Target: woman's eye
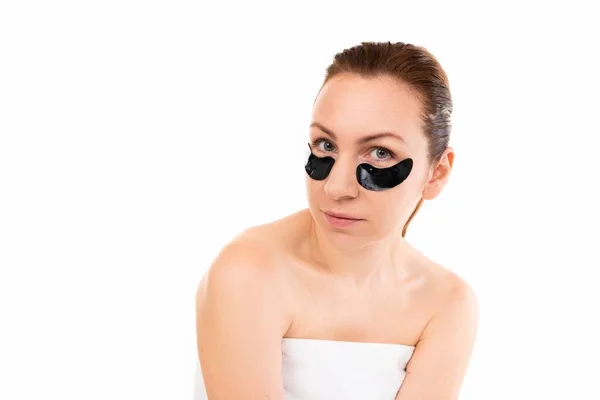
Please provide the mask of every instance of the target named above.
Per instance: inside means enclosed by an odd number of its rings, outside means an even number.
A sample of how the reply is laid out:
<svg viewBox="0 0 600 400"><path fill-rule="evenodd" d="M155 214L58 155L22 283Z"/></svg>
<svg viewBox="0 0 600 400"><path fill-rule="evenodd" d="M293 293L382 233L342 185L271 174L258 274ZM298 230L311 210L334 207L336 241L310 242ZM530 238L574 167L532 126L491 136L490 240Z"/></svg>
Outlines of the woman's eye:
<svg viewBox="0 0 600 400"><path fill-rule="evenodd" d="M319 145L323 144L323 146L321 149L326 152L332 151L336 148L335 147L331 142L325 140L321 140L319 144Z"/></svg>
<svg viewBox="0 0 600 400"><path fill-rule="evenodd" d="M387 150L383 148L374 148L372 152L373 158L377 160L384 160L388 158L391 156L390 152ZM387 155L388 157L385 156Z"/></svg>

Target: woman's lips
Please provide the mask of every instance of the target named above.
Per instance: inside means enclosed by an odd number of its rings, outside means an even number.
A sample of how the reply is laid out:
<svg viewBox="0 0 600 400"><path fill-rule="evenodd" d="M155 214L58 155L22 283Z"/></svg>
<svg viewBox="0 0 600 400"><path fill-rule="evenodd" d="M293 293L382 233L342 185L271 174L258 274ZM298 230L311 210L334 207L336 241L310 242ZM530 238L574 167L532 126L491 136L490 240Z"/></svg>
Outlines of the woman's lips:
<svg viewBox="0 0 600 400"><path fill-rule="evenodd" d="M362 221L361 219L357 219L345 218L337 217L324 212L326 218L329 223L333 226L337 228L345 228L350 226L358 222Z"/></svg>

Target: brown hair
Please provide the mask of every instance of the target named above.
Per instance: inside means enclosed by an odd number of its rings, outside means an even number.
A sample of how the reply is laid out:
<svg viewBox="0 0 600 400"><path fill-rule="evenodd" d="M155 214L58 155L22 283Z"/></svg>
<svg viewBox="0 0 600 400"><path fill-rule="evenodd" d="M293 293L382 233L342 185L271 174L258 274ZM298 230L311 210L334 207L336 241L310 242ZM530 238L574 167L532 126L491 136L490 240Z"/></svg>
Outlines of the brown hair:
<svg viewBox="0 0 600 400"><path fill-rule="evenodd" d="M415 91L423 107L421 115L422 127L428 143L428 161L431 167L440 160L441 156L448 145L451 129L451 123L450 119L453 108L451 95L447 75L435 57L423 47L401 42L393 42L362 42L358 45L346 49L336 54L332 63L326 70L326 74L322 87L333 77L342 73L350 73L369 78L390 77L398 80L406 84ZM423 203L423 197L419 202L403 228L402 235L404 237L409 224Z"/></svg>

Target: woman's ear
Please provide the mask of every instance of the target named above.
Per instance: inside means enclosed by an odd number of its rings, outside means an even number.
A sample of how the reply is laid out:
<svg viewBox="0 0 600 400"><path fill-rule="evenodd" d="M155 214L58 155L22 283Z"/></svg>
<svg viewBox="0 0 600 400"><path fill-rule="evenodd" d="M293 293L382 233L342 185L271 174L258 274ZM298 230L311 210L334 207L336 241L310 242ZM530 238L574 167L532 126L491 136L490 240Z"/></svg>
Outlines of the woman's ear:
<svg viewBox="0 0 600 400"><path fill-rule="evenodd" d="M454 160L455 153L451 147L447 147L432 172L431 177L425 184L423 191L423 199L430 200L437 197L446 184L449 178Z"/></svg>

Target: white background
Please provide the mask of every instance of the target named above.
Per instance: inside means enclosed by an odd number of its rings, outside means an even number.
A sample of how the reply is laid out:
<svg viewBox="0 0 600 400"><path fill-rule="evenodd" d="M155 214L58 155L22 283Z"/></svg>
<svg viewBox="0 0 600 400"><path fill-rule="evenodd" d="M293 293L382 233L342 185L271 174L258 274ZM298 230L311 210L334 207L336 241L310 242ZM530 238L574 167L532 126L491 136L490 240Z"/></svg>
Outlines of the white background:
<svg viewBox="0 0 600 400"><path fill-rule="evenodd" d="M429 48L448 73L454 101L452 144L457 154L450 183L438 198L425 204L409 227L407 239L431 258L456 271L472 284L479 297L481 315L478 340L460 399L599 399L600 350L598 270L598 223L599 76L597 12L579 2L441 3L414 2L222 3L218 6L196 1L3 1L0 12L0 399L191 399L196 355L194 297L199 280L220 247L243 228L287 215L306 206L303 160L312 103L334 53L364 41L405 41ZM257 179L255 171L277 164L268 180Z"/></svg>

